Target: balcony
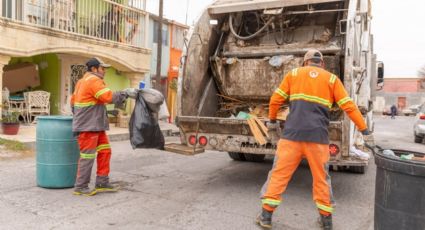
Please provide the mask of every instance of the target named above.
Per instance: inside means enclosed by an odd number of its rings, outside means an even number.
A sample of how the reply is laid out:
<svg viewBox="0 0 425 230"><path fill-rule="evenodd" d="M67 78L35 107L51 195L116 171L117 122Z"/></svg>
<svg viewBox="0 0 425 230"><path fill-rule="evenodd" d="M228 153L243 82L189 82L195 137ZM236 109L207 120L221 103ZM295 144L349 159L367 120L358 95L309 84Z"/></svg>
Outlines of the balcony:
<svg viewBox="0 0 425 230"><path fill-rule="evenodd" d="M143 72L149 71L150 50L148 48L148 42L149 14L141 9L142 0L117 0L113 1L107 0L0 0L0 34L0 55L15 57L23 57L47 53L67 53L85 56L99 56L108 59L122 71Z"/></svg>

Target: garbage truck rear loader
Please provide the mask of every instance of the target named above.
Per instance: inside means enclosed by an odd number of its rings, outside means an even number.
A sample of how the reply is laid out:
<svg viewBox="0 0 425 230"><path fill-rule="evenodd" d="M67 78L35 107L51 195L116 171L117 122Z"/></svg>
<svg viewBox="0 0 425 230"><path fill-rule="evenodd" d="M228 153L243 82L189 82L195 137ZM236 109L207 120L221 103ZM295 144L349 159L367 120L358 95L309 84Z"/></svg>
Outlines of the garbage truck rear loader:
<svg viewBox="0 0 425 230"><path fill-rule="evenodd" d="M348 92L360 109L370 129L373 129L372 110L373 92L376 87L376 57L373 51L373 38L370 32L371 27L370 0L305 0L301 1L289 0L217 0L202 15L191 33L183 61L178 92L178 113L177 122L181 135L181 146L190 155L201 149L227 152L232 159L242 161L262 161L266 154L275 154L276 140L267 139L266 144L259 144L245 117L255 116L264 123L268 122L267 113L269 99L287 72L302 65L303 56L308 49L313 48L320 50L324 55L326 69L338 75ZM361 143L361 136L350 121L335 104L330 113L331 120L329 128L331 165L349 167L358 172L363 172L368 160L350 156L350 147ZM288 111L283 107L279 118L284 123L285 115Z"/></svg>

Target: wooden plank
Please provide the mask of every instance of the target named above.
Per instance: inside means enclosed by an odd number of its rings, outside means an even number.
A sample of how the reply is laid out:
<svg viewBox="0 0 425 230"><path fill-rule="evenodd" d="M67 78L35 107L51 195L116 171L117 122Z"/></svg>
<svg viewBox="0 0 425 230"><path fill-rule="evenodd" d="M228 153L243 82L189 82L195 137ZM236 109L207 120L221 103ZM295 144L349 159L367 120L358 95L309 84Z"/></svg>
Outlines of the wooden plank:
<svg viewBox="0 0 425 230"><path fill-rule="evenodd" d="M250 129L254 136L254 137L259 144L261 145L265 145L267 142L265 138L264 137L256 124L255 120L252 118L248 119L247 120L247 121L249 125Z"/></svg>
<svg viewBox="0 0 425 230"><path fill-rule="evenodd" d="M166 144L164 147L165 150L171 152L186 155L195 155L201 153L202 153L206 150L202 148L197 148L195 149L186 145L174 143L168 143L170 144Z"/></svg>
<svg viewBox="0 0 425 230"><path fill-rule="evenodd" d="M255 117L253 118L260 128L262 132L266 135L267 138L271 138L270 137L268 133L268 129L262 121Z"/></svg>
<svg viewBox="0 0 425 230"><path fill-rule="evenodd" d="M332 2L343 1L341 0L246 0L244 1L219 1L210 6L208 10L210 14L221 14L226 13L248 11L266 9L287 7L301 5L314 4Z"/></svg>

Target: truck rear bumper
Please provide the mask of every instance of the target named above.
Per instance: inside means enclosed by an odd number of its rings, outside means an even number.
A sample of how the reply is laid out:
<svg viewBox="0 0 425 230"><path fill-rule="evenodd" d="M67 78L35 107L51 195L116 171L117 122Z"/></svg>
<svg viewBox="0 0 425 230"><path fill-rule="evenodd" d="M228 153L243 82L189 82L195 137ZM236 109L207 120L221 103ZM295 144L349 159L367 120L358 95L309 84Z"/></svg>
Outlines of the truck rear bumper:
<svg viewBox="0 0 425 230"><path fill-rule="evenodd" d="M205 138L208 142L204 145L200 145L200 143L196 142L196 146L209 150L227 152L234 152L254 154L259 154L274 155L276 150L276 143L269 140L267 144L262 146L257 143L255 139L251 134L249 126L246 120L240 119L233 119L209 117L193 117L185 116L183 117L178 117L177 124L180 129L182 134L181 138L184 144L193 147L189 140L191 138L197 140L201 137ZM369 162L351 157L346 157L350 154L342 152L335 156L331 156L330 165L341 166L366 166ZM341 131L342 127L341 122L331 122L329 128L329 132L331 143L341 146L341 141L337 141L341 139Z"/></svg>

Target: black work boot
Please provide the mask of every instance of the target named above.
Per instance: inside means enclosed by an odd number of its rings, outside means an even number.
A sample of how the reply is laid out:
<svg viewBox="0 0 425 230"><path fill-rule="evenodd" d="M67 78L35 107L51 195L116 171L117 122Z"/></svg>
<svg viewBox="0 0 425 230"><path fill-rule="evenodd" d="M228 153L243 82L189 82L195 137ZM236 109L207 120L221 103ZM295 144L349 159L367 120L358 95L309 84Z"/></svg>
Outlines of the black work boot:
<svg viewBox="0 0 425 230"><path fill-rule="evenodd" d="M263 208L261 214L259 214L256 220L257 224L261 226L264 229L271 229L272 227L272 218L273 212L268 211Z"/></svg>
<svg viewBox="0 0 425 230"><path fill-rule="evenodd" d="M332 215L325 216L325 215L320 214L319 221L318 219L319 224L322 228L324 230L332 230Z"/></svg>
<svg viewBox="0 0 425 230"><path fill-rule="evenodd" d="M95 186L96 192L116 192L121 188L117 185L114 185L110 183L103 183L101 184L96 184Z"/></svg>

